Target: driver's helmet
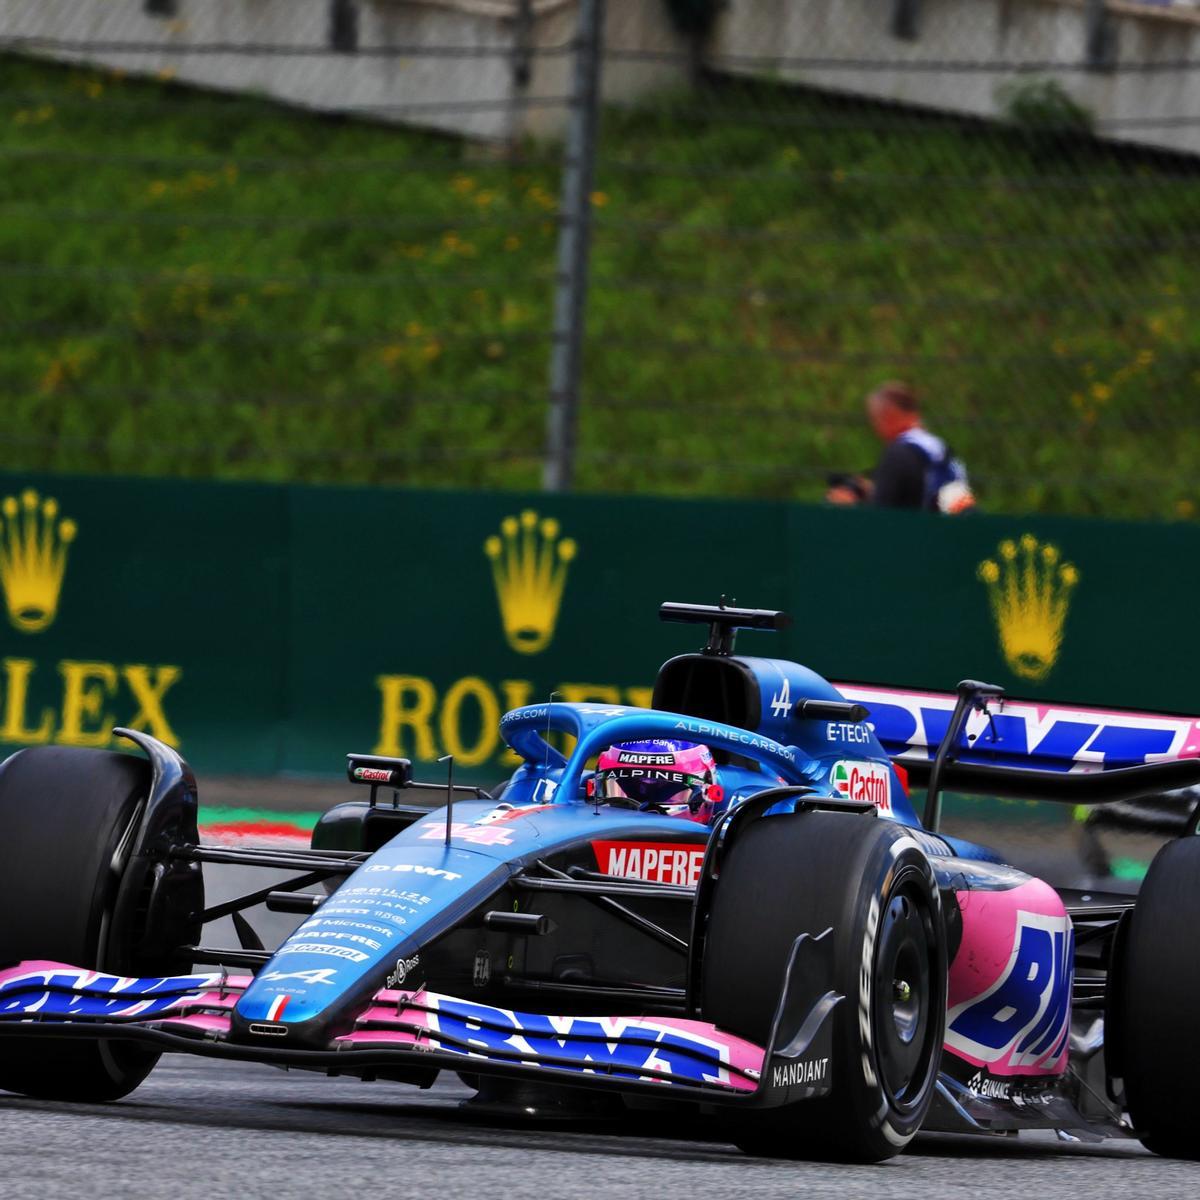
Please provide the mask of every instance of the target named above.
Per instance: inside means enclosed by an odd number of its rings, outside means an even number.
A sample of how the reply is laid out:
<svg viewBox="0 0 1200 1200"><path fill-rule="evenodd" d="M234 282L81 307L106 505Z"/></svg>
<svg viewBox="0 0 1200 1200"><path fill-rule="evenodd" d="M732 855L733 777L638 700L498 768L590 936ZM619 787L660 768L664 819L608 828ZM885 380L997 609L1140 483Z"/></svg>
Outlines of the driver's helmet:
<svg viewBox="0 0 1200 1200"><path fill-rule="evenodd" d="M705 745L674 739L654 739L614 744L599 755L596 773L589 789L596 799L625 804L642 809L652 809L704 823L709 822L724 798L712 752Z"/></svg>

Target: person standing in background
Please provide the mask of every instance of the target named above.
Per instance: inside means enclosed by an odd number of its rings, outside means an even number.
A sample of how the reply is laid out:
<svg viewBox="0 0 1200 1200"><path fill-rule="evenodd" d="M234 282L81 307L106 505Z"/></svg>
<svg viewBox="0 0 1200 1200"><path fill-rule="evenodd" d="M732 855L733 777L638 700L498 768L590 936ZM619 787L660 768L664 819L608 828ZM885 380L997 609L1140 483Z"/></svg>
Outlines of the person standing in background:
<svg viewBox="0 0 1200 1200"><path fill-rule="evenodd" d="M954 457L944 441L923 428L919 401L913 389L901 382L887 382L870 393L865 401L869 424L886 447L875 469L866 476L839 476L831 478L826 500L839 505L867 504L880 507L917 509L934 512L961 513L975 506L964 465Z"/></svg>

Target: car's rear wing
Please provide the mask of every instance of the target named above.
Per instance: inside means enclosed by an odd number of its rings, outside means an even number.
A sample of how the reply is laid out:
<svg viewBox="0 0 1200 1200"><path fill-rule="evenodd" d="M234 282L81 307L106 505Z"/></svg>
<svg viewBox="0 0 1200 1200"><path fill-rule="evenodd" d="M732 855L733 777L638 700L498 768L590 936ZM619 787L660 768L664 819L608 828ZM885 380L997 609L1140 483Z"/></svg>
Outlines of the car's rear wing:
<svg viewBox="0 0 1200 1200"><path fill-rule="evenodd" d="M906 769L913 784L965 792L1084 803L1129 799L1200 783L1200 717L1094 708L1007 698L1000 688L965 680L956 692L930 692L856 683L835 684L847 700L863 704L871 711L868 720L888 754Z"/></svg>

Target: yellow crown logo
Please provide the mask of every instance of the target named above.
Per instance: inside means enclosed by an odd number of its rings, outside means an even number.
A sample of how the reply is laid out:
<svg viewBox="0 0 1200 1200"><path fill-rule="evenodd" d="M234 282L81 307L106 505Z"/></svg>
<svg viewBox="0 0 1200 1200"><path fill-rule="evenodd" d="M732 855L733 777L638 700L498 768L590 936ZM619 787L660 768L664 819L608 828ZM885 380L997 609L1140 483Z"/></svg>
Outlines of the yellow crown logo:
<svg viewBox="0 0 1200 1200"><path fill-rule="evenodd" d="M492 565L494 581L506 639L513 650L523 654L535 654L545 649L553 637L569 564L574 559L577 548L573 538L559 538L559 522L552 518L540 518L534 510L524 510L519 517L509 516L501 521L500 534L487 537L483 548Z"/></svg>
<svg viewBox="0 0 1200 1200"><path fill-rule="evenodd" d="M978 578L986 585L1004 656L1015 675L1036 682L1044 681L1055 664L1060 649L1071 593L1079 581L1079 572L1073 564L1061 562L1059 548L1039 541L1027 532L1016 542L1008 538L999 543L997 558L979 563Z"/></svg>
<svg viewBox="0 0 1200 1200"><path fill-rule="evenodd" d="M32 634L47 628L55 619L69 545L75 538L78 526L70 518L58 520L58 502L52 498L41 500L34 489L26 489L19 499L8 495L0 505L0 578L11 624L18 630Z"/></svg>

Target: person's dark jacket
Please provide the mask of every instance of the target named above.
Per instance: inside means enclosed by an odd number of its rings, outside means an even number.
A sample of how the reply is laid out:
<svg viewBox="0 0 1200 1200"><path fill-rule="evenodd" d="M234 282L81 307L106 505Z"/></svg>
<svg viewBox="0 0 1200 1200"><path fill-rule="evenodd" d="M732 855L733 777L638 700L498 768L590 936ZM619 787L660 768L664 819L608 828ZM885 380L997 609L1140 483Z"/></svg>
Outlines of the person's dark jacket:
<svg viewBox="0 0 1200 1200"><path fill-rule="evenodd" d="M888 444L872 475L874 484L872 504L882 507L920 509L926 507L926 482L929 465L929 458L913 445L901 440L894 440Z"/></svg>

